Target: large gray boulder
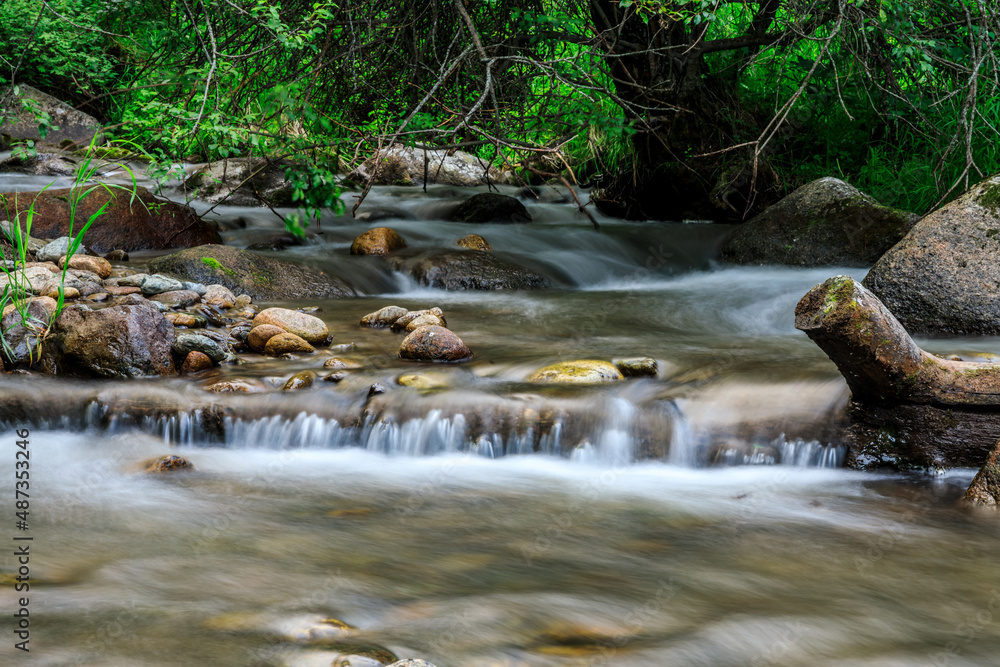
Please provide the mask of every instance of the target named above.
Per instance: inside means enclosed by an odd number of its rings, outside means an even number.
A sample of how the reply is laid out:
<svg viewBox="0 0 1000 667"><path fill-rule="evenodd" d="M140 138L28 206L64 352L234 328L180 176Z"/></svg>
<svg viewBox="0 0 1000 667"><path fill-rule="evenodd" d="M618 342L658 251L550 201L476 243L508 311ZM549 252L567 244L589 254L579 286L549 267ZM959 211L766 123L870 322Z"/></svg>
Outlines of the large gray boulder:
<svg viewBox="0 0 1000 667"><path fill-rule="evenodd" d="M318 297L334 297L353 296L353 290L341 281L319 270L308 267L263 256L254 252L222 245L210 244L191 248L155 259L148 264L151 272L174 275L183 280L206 284L218 284L232 290L234 294L246 294L257 300L273 300Z"/></svg>
<svg viewBox="0 0 1000 667"><path fill-rule="evenodd" d="M357 183L367 183L374 171L374 185L421 185L425 183L467 187L499 183L504 184L513 181L509 172L499 172L485 161L463 151L423 150L397 144L364 161L359 167L349 174L348 178Z"/></svg>
<svg viewBox="0 0 1000 667"><path fill-rule="evenodd" d="M54 321L42 346L40 365L45 373L94 377L126 378L177 374L171 355L171 347L174 341L174 328L154 306L146 303L130 305L120 305L93 311L85 306L70 306Z"/></svg>
<svg viewBox="0 0 1000 667"><path fill-rule="evenodd" d="M881 205L874 199L839 179L826 177L806 184L736 229L724 241L720 250L721 259L734 264L773 264L803 266L869 266L903 237L920 218L916 215Z"/></svg>
<svg viewBox="0 0 1000 667"><path fill-rule="evenodd" d="M0 148L22 141L30 140L35 142L37 146L57 146L61 147L72 144L81 147L88 146L100 129L100 124L96 119L45 93L25 84L18 84L19 95L15 96L12 89L6 89L0 97L0 112L8 118L0 127ZM38 122L34 113L23 108L22 102L25 98L37 106L39 111L48 114L51 120L51 125L59 128L49 130L43 140L38 131Z"/></svg>
<svg viewBox="0 0 1000 667"><path fill-rule="evenodd" d="M428 251L415 255L396 255L387 259L394 270L410 274L420 285L450 290L487 290L540 289L552 286L546 278L535 272L507 261L490 252L448 249Z"/></svg>
<svg viewBox="0 0 1000 667"><path fill-rule="evenodd" d="M201 167L185 181L185 188L195 191L197 198L214 204L225 200L226 205L263 207L267 204L278 207L292 206L292 196L294 188L284 175L288 164L258 158L251 160L245 156L206 164Z"/></svg>
<svg viewBox="0 0 1000 667"><path fill-rule="evenodd" d="M910 333L933 333L979 335L1000 335L1000 174L980 183L954 201L927 215L897 244L876 263L863 281L864 285L882 301Z"/></svg>

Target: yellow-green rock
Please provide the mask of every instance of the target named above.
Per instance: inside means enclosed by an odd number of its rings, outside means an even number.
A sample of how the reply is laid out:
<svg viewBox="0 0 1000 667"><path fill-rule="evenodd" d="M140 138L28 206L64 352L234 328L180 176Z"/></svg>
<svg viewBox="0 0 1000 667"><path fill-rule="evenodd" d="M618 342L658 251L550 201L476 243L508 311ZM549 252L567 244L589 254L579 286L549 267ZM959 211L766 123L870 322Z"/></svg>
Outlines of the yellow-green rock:
<svg viewBox="0 0 1000 667"><path fill-rule="evenodd" d="M606 361L594 360L575 360L577 361L561 362L547 366L537 371L528 378L529 382L570 384L597 384L615 382L624 380L622 373L612 364Z"/></svg>

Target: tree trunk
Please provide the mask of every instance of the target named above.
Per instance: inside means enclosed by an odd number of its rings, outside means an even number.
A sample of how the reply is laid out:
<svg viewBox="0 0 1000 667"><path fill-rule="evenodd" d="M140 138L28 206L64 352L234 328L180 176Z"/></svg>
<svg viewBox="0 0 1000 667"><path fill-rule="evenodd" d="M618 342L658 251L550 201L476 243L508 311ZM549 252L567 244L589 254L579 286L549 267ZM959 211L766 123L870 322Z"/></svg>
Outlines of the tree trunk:
<svg viewBox="0 0 1000 667"><path fill-rule="evenodd" d="M796 306L795 327L805 332L837 365L853 394L850 410L853 462L860 467L884 465L925 467L980 466L1000 436L1000 364L949 361L921 350L897 320L873 294L849 277L837 276L813 288Z"/></svg>
<svg viewBox="0 0 1000 667"><path fill-rule="evenodd" d="M667 19L665 13L644 22L632 6L623 8L613 0L591 0L591 16L598 29L616 91L625 112L637 132L631 138L632 160L626 160L594 197L599 209L611 215L633 219L709 219L719 221L739 221L777 199L769 193L777 177L764 161L754 163L752 147L728 150L749 138L740 136L739 125L755 127L758 123L741 105L736 94L735 77L716 77L710 73L704 57L705 42L699 28L690 30L684 21Z"/></svg>

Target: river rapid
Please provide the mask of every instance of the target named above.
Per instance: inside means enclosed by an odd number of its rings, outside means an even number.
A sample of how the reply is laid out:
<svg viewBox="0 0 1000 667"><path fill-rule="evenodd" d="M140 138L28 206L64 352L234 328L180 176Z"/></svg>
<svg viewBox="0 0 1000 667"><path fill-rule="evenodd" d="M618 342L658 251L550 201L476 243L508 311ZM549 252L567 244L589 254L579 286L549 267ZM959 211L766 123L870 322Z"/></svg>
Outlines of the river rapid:
<svg viewBox="0 0 1000 667"><path fill-rule="evenodd" d="M1000 522L956 505L975 470L933 475L872 474L846 470L840 416L848 390L832 363L792 324L794 305L813 285L841 272L861 279L865 270L719 266L712 258L728 227L699 223L636 223L601 217L599 232L571 204L525 201L535 222L525 225L467 225L440 220L447 205L481 189L376 187L359 210L389 210L393 217L369 223L329 214L309 242L272 255L320 267L350 284L358 298L268 304L319 308L337 343L357 345L346 357L361 365L342 382L295 394L268 393L234 410L221 436L202 427L198 405L209 400L201 386L230 377L256 377L278 388L292 373L321 366L321 359L275 360L249 355L247 364L214 369L199 377L118 383L17 376L0 377L0 393L36 396L37 415L0 415L0 458L7 545L14 536L15 429L31 430L31 594L14 592L15 548L2 549L0 607L9 620L22 594L30 596L31 654L17 651L11 622L1 624L0 662L39 665L375 665L360 658L336 662L364 644L447 667L554 666L698 666L993 665L1000 650ZM361 230L391 225L412 248L449 247L468 232L482 234L500 256L544 274L555 288L524 292L450 292L422 287L374 258L349 256L348 246ZM386 305L444 309L450 326L475 352L471 363L446 367L404 363L394 356L401 336L356 325L361 316ZM539 387L524 381L533 371L556 360L655 357L659 376L598 388ZM212 211L227 243L244 247L282 234L282 224L268 210L219 206ZM93 401L94 391L117 397L151 391L178 410L154 415ZM168 477L141 474L140 462L169 452L191 459L197 471ZM1000 353L1000 339L919 340L933 352ZM2 174L0 191L40 189L50 179ZM425 372L442 386L427 390L399 387L399 374ZM329 617L358 628L342 643ZM390 389L369 401L366 392L375 381ZM138 268L155 254L138 253L127 266Z"/></svg>

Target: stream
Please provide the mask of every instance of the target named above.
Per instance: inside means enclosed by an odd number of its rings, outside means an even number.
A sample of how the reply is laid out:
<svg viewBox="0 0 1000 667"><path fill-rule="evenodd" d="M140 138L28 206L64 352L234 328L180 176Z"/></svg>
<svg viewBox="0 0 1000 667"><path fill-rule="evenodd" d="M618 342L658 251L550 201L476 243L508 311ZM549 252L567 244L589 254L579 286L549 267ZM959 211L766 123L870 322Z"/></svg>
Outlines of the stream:
<svg viewBox="0 0 1000 667"><path fill-rule="evenodd" d="M0 395L28 395L40 407L28 417L0 413L0 474L12 545L15 429L31 430L31 654L16 651L8 615L0 650L3 665L378 665L372 658L343 656L372 645L443 667L993 665L1000 650L1000 523L956 506L975 470L925 475L860 473L846 468L841 415L849 393L834 365L793 323L793 307L811 287L835 274L864 277L865 269L720 266L712 258L729 227L702 223L635 223L598 216L600 232L570 204L525 201L534 221L526 225L464 224L440 220L444 206L484 189L375 187L360 209L389 211L391 217L370 223L328 214L308 242L266 255L320 267L350 284L358 298L272 303L294 308L318 306L336 345L355 344L343 357L359 365L339 384L323 383L307 392L242 397L220 430L206 427L201 404L228 401L201 388L226 378L254 377L278 389L294 372L321 367L322 357L277 360L256 356L191 377L124 383L9 375L0 377ZM482 234L500 256L545 275L555 287L539 291L451 292L423 287L372 257L351 257L347 249L361 230L391 225L412 248L450 247L466 233ZM475 353L472 362L448 367L403 362L396 357L400 335L357 326L361 316L387 305L444 309L449 325ZM598 387L542 387L525 381L537 368L559 361L640 356L658 360L658 376ZM212 211L227 243L243 247L282 235L283 225L269 210L219 206ZM929 352L1000 353L1000 338L917 340ZM141 462L170 452L191 459L195 472L163 476L141 474ZM17 610L12 547L0 558L0 610ZM40 189L52 179L3 174L0 191ZM440 386L423 390L398 386L398 376L423 372ZM136 269L158 253L134 253L127 266ZM147 393L171 409L142 409ZM331 617L357 628L339 632ZM389 390L368 398L373 382Z"/></svg>

